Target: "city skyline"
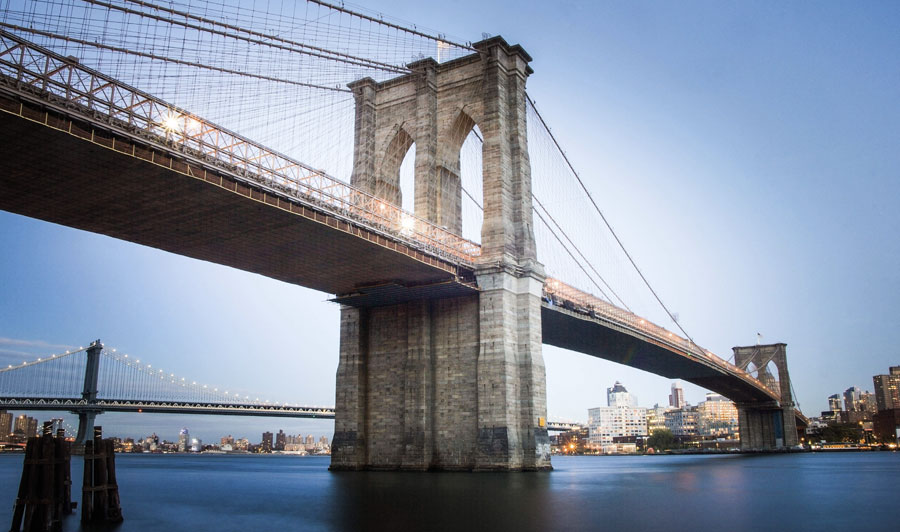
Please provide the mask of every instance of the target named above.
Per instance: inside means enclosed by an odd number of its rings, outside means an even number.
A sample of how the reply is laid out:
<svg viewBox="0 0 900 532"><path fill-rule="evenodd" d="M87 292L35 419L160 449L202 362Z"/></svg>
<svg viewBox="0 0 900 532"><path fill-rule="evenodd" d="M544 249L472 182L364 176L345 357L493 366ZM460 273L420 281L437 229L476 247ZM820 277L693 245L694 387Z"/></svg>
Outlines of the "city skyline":
<svg viewBox="0 0 900 532"><path fill-rule="evenodd" d="M899 362L886 338L866 333L888 329L899 308L893 298L900 247L894 237L900 217L890 203L898 194L898 111L892 100L896 84L898 36L889 31L898 7L880 3L856 10L839 6L718 7L684 6L568 6L565 18L545 15L541 4L524 4L530 20L507 17L503 5L478 5L480 29L456 7L398 2L366 6L475 41L483 29L520 44L536 59L528 90L639 264L697 341L727 359L733 345L751 345L761 331L764 343L785 342L795 390L807 416L825 410L827 396L854 385L866 390L873 374ZM266 396L274 400L333 406L339 308L323 294L238 271L0 212L0 244L5 249L0 268L6 287L0 307L0 363L12 363L85 344L95 338L189 377ZM545 345L549 415L555 418L583 420L585 409L601 403L605 382L623 381L649 404L665 404L670 380ZM97 424L127 426L146 422L137 415L103 414ZM685 400L698 404L706 390L684 383ZM248 426L262 426L264 421L246 419ZM198 418L197 425L218 423Z"/></svg>

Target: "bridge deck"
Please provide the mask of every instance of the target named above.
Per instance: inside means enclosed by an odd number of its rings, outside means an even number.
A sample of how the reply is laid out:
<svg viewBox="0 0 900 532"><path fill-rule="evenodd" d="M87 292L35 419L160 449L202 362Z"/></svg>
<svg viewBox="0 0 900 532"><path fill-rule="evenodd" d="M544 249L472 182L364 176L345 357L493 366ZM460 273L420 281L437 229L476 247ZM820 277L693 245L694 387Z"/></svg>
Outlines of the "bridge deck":
<svg viewBox="0 0 900 532"><path fill-rule="evenodd" d="M0 141L7 156L0 158L0 209L236 268L334 294L352 293L360 286L393 283L401 286L439 284L445 292L472 293L472 287L458 281L458 267L378 234L273 192L252 187L232 176L180 160L141 145L138 141L48 113L36 106L20 106L20 102L0 96Z"/></svg>
<svg viewBox="0 0 900 532"><path fill-rule="evenodd" d="M593 318L545 302L542 307L543 343L587 354L671 378L682 379L723 395L735 402L773 403L777 400L775 394L753 384L754 380L738 378L698 358L674 353L672 349L630 333L622 327L611 326Z"/></svg>

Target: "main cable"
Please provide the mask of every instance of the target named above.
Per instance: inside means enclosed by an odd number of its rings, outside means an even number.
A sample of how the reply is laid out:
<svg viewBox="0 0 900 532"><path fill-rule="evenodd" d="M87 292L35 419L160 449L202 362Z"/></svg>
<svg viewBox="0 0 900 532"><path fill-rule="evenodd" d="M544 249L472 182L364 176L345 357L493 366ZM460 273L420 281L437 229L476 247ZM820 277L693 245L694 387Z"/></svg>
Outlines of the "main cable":
<svg viewBox="0 0 900 532"><path fill-rule="evenodd" d="M686 331L658 295L627 250L619 237L613 229L575 169L564 151L536 107L535 103L530 96L526 92L526 98L556 147L584 192L610 232L644 283L669 317L690 342L696 347L701 349Z"/></svg>

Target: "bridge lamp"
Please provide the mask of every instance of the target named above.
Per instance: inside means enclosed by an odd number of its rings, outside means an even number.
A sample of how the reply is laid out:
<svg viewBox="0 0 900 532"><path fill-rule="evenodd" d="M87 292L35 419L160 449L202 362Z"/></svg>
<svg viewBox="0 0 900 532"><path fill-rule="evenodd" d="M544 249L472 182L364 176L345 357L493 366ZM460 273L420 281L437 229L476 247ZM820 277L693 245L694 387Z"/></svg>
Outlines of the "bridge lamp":
<svg viewBox="0 0 900 532"><path fill-rule="evenodd" d="M163 118L163 127L168 131L177 131L181 129L179 121L181 117L178 113L170 112Z"/></svg>
<svg viewBox="0 0 900 532"><path fill-rule="evenodd" d="M401 227L404 232L411 232L413 229L415 224L415 220L411 217L407 215L403 215L401 218Z"/></svg>

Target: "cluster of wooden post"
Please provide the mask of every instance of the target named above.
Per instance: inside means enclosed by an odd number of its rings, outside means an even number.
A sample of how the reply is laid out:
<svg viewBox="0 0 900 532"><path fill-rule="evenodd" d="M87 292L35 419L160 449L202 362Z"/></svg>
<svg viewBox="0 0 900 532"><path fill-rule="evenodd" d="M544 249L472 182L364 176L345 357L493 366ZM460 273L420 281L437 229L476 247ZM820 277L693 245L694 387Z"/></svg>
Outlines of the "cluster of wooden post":
<svg viewBox="0 0 900 532"><path fill-rule="evenodd" d="M117 523L123 520L120 504L115 469L114 443L112 439L102 440L101 435L101 427L95 427L94 440L85 442L84 457L84 470L82 494L82 507L81 522L86 523Z"/></svg>
<svg viewBox="0 0 900 532"><path fill-rule="evenodd" d="M29 438L27 442L23 470L12 519L11 532L28 531L61 531L61 519L63 515L72 513L75 506L71 501L70 450L69 443L65 441L63 430L58 430L55 438L52 432L52 422L46 422L42 436Z"/></svg>

